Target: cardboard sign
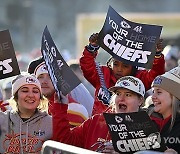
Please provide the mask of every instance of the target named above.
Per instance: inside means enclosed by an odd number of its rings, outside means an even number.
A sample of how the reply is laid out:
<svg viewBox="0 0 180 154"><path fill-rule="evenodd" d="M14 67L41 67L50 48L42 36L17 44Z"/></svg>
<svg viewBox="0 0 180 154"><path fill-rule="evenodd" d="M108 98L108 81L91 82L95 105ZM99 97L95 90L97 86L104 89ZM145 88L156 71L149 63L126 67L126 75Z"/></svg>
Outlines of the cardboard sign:
<svg viewBox="0 0 180 154"><path fill-rule="evenodd" d="M110 132L112 139L114 150L121 153L133 153L137 151L148 150L161 151L165 151L165 146L163 140L161 140L160 134L157 129L156 125L153 123L149 117L146 112L142 111L141 112L125 113L120 113L114 114L104 113L104 116Z"/></svg>
<svg viewBox="0 0 180 154"><path fill-rule="evenodd" d="M10 35L9 30L5 30L0 32L0 79L2 79L6 78L20 74L20 72L16 57L14 49Z"/></svg>
<svg viewBox="0 0 180 154"><path fill-rule="evenodd" d="M81 83L77 76L74 73L69 67L63 58L60 54L49 32L47 26L46 26L44 30L42 38L42 42L41 51L43 56L51 79L54 87L58 95L59 101L60 99L60 91L62 91L62 94L65 95L69 93L72 90L78 85Z"/></svg>
<svg viewBox="0 0 180 154"><path fill-rule="evenodd" d="M102 29L99 34L98 42L100 46L115 58L123 62L131 65L136 66L147 68L151 68L155 54L155 46L160 36L162 28L162 26L144 24L132 22L127 20L122 17L110 6L109 7L109 8L104 25Z"/></svg>

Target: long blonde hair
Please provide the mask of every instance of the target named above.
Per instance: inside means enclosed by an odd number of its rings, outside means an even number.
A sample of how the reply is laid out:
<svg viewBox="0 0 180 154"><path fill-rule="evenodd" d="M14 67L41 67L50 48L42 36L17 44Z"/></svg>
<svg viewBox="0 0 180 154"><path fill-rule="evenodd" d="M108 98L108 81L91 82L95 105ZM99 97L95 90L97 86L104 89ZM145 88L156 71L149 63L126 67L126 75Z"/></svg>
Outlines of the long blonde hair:
<svg viewBox="0 0 180 154"><path fill-rule="evenodd" d="M173 96L172 99L172 114L171 121L169 129L170 132L171 130L174 125L177 115L178 114L180 114L180 100Z"/></svg>

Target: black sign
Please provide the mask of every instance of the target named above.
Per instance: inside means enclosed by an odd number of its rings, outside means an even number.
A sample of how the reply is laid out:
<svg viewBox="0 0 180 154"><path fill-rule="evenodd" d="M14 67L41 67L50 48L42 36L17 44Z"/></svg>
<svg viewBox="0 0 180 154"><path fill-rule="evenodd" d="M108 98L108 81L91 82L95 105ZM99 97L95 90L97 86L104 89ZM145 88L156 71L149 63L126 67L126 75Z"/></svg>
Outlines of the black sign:
<svg viewBox="0 0 180 154"><path fill-rule="evenodd" d="M161 140L160 134L157 129L157 128L154 123L153 123L149 117L146 112L142 111L141 112L127 113L120 113L114 114L104 113L104 116L110 132L112 139L114 150L121 153L133 153L137 151L148 150L160 151L164 151L166 149L164 145L164 140Z"/></svg>
<svg viewBox="0 0 180 154"><path fill-rule="evenodd" d="M115 58L125 63L130 64L134 66L138 66L146 68L151 68L155 54L155 46L160 36L162 28L162 26L144 24L132 22L127 20L122 17L111 7L109 7L109 8L104 25L101 31L100 30L98 41L100 46Z"/></svg>
<svg viewBox="0 0 180 154"><path fill-rule="evenodd" d="M0 79L2 79L6 78L20 74L20 72L16 57L14 49L10 35L9 30L5 30L0 32Z"/></svg>
<svg viewBox="0 0 180 154"><path fill-rule="evenodd" d="M60 100L60 91L62 91L63 95L66 95L78 85L81 83L80 81L74 73L69 67L63 58L60 54L49 32L47 26L46 26L44 30L42 38L42 42L41 51L45 61L48 71L49 74L55 89L58 95L58 96Z"/></svg>

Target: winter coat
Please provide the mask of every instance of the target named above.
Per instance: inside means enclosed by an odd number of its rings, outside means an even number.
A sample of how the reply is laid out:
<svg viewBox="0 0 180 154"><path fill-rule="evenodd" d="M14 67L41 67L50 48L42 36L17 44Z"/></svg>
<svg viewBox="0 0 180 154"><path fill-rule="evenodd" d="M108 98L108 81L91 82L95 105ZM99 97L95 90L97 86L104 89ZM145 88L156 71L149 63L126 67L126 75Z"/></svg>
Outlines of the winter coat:
<svg viewBox="0 0 180 154"><path fill-rule="evenodd" d="M98 99L97 95L101 86L99 76L96 69L95 59L97 55L97 53L95 54L90 53L85 47L82 57L80 59L80 63L81 69L83 72L84 77L96 88L95 95L95 100L93 108L93 115L95 114L104 112L107 108L107 106L103 104L103 102ZM160 58L155 58L153 64L152 69L150 70L138 70L134 76L140 79L141 79L145 86L146 91L150 89L151 88L151 84L155 77L164 73L165 71L165 62L163 54ZM106 88L110 88L110 87L114 86L117 80L114 75L112 69L106 66L100 66L101 70L104 76L104 80L106 85Z"/></svg>
<svg viewBox="0 0 180 154"><path fill-rule="evenodd" d="M54 103L53 106L52 114L53 120L53 140L64 143L72 145L91 150L95 151L100 149L98 149L98 146L102 145L101 149L102 148L103 148L103 143L111 140L107 125L105 121L104 116L101 114L96 115L91 118L87 120L79 126L74 128L70 129L70 127L67 115L67 111L68 105L64 104Z"/></svg>
<svg viewBox="0 0 180 154"><path fill-rule="evenodd" d="M40 152L43 142L47 140L52 138L52 117L47 114L46 112L42 112L37 110L37 112L29 119L25 121L24 122L16 111L12 111L0 112L0 124L1 128L0 145L0 153L40 153Z"/></svg>
<svg viewBox="0 0 180 154"><path fill-rule="evenodd" d="M171 130L169 132L169 129L171 121L171 116L165 119L158 118L154 117L151 116L151 119L157 124L160 131L161 136L165 143L168 148L171 148L178 152L178 154L180 153L180 114L177 114L175 122Z"/></svg>

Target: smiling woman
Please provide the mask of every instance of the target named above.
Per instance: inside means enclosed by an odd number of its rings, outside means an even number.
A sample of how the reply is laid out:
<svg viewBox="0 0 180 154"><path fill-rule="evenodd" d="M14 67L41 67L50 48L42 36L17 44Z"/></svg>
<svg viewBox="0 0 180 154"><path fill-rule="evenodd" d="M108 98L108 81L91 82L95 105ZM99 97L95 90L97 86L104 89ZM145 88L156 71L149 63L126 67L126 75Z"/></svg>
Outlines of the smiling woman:
<svg viewBox="0 0 180 154"><path fill-rule="evenodd" d="M180 85L180 66L178 66L162 75L156 77L152 84L152 91L153 89L152 99L154 106L154 111L159 113L164 117L162 118L157 118L152 115L151 114L151 119L158 125L162 138L163 136L164 141L168 147L173 149L180 153L180 148L179 144L180 142L175 142L180 140L180 130L179 132L180 126L180 91L179 93Z"/></svg>
<svg viewBox="0 0 180 154"><path fill-rule="evenodd" d="M0 112L0 118L2 122L1 124L2 128L2 133L0 139L0 153L39 153L41 149L43 142L51 138L52 134L52 120L50 116L45 112L40 111L41 107L42 93L40 84L38 80L35 76L26 73L22 73L13 80L12 85L12 92L13 98L16 104L16 109L12 111L9 111L5 113ZM47 126L48 123L48 128Z"/></svg>

